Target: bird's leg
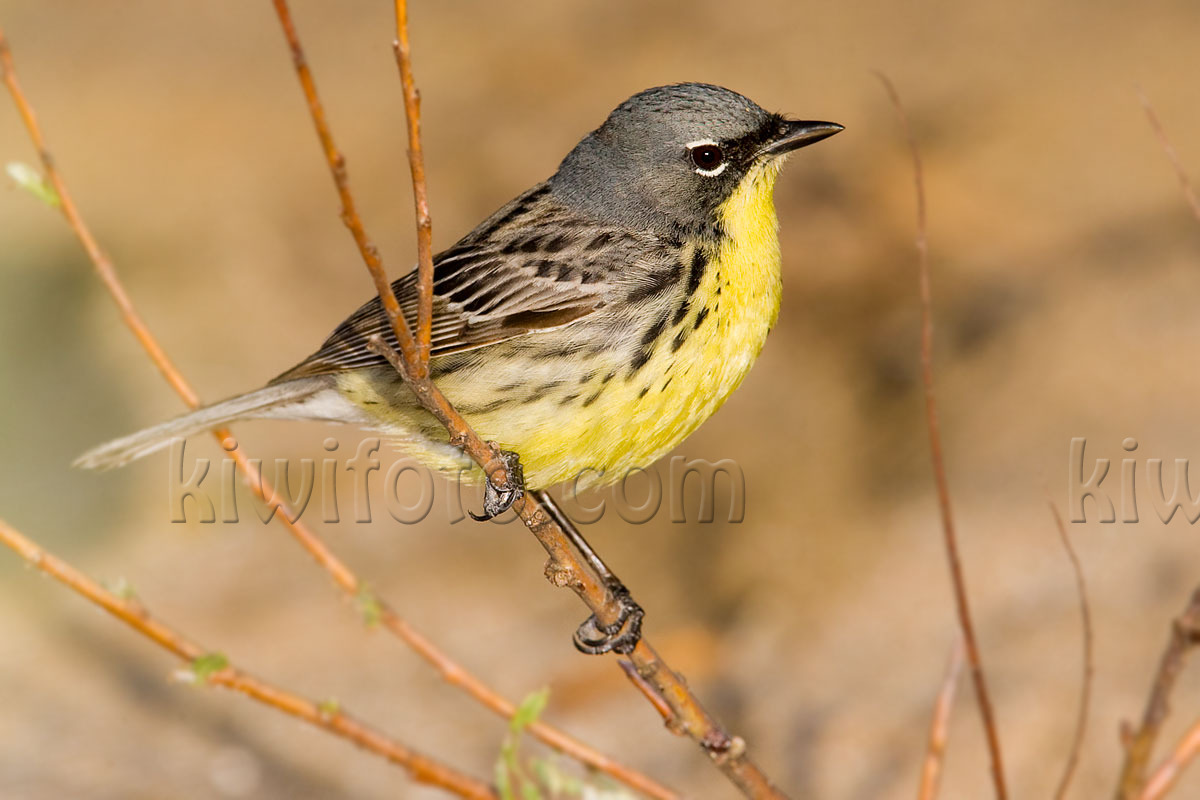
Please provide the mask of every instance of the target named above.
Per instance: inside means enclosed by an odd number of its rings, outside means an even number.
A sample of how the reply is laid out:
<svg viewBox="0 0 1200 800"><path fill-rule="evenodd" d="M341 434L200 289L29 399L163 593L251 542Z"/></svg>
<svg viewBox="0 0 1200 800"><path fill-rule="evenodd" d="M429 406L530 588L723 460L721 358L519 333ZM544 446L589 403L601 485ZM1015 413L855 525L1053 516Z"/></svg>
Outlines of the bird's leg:
<svg viewBox="0 0 1200 800"><path fill-rule="evenodd" d="M538 490L534 494L540 503L563 531L572 544L600 579L619 608L618 616L612 624L602 626L594 613L582 623L574 634L573 640L576 648L585 654L598 655L612 651L622 654L630 654L640 639L644 611L633 599L629 591L592 548L547 492Z"/></svg>
<svg viewBox="0 0 1200 800"><path fill-rule="evenodd" d="M525 491L522 467L517 452L498 450L499 459L503 462L507 478L503 486L498 489L492 482L489 475L485 482L484 507L482 516L469 511L468 512L475 521L487 521L496 517L508 510Z"/></svg>

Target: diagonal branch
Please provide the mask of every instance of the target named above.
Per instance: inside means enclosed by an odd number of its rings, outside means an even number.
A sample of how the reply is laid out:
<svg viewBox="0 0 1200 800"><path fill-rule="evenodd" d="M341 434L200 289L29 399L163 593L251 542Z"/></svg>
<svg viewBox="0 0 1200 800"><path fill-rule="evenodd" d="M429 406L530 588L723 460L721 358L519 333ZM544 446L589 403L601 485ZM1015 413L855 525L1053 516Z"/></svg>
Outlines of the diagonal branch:
<svg viewBox="0 0 1200 800"><path fill-rule="evenodd" d="M198 395L165 353L136 310L108 257L104 254L82 218L48 148L33 109L18 82L7 41L0 28L0 78L12 96L40 158L46 177L57 194L59 208L87 253L99 277L120 309L123 319L160 372L189 407L194 409L202 405ZM447 683L462 690L486 708L509 720L516 712L517 706L457 663L412 626L387 602L376 597L380 624L432 665ZM652 779L629 768L551 725L537 720L525 729L545 744L652 797L668 800L676 794ZM359 597L366 584L325 543L294 514L289 512L273 515L350 599ZM263 479L241 446L230 453L245 476L250 490L268 504L277 496L270 483ZM335 154L335 162L342 165L335 173L345 185L344 159ZM232 436L228 428L212 432L219 443ZM354 210L352 197L347 207ZM278 502L281 510L287 506Z"/></svg>
<svg viewBox="0 0 1200 800"><path fill-rule="evenodd" d="M444 789L461 797L493 799L498 796L487 784L406 746L342 711L289 692L246 673L217 656L212 671L195 669L200 661L214 654L148 614L139 602L118 597L61 559L46 551L0 519L0 543L12 549L30 564L105 610L147 638L191 665L198 680L235 691L349 741L406 769L414 781Z"/></svg>
<svg viewBox="0 0 1200 800"><path fill-rule="evenodd" d="M981 654L975 634L970 611L965 578L962 569L944 460L932 366L933 324L925 192L922 163L907 116L894 85L883 73L877 72L900 120L912 159L917 206L917 230L916 239L921 316L921 369L932 463L943 529L946 553L953 586L955 604L990 756L993 782L998 800L1005 800L1007 794L1000 743L993 709L984 673Z"/></svg>
<svg viewBox="0 0 1200 800"><path fill-rule="evenodd" d="M1146 781L1145 775L1156 740L1170 711L1170 695L1191 650L1200 644L1200 587L1193 593L1183 613L1172 622L1170 637L1162 655L1138 730L1127 739L1126 756L1119 779L1116 794L1117 800L1134 800L1140 796Z"/></svg>
<svg viewBox="0 0 1200 800"><path fill-rule="evenodd" d="M628 656L640 676L656 690L675 716L668 726L693 738L734 785L751 798L783 797L747 754L744 740L728 734L701 704L679 675L672 670L643 638ZM574 550L560 523L530 493L523 493L512 507L550 556L545 574L554 585L570 587L591 610L600 626L610 626L620 618L621 607L616 596ZM450 443L464 451L499 490L508 487L507 468L494 444L483 442L437 388L415 354L391 352L380 339L376 350L388 357L424 409L431 413L448 431ZM273 0L296 64L300 81L336 180L340 169L343 179L337 186L345 194L344 165L328 137L328 128L315 113L321 107L285 0ZM414 183L425 183L419 157L419 110L415 86L411 85L411 74L405 79L406 66L411 67L407 45L407 12L405 0L397 0L397 54L406 90L406 118L410 144L410 166ZM371 254L355 239L384 299L393 292L386 279L376 276ZM399 315L391 320L398 339L408 323ZM431 280L421 284L422 291L432 293ZM420 303L432 303L430 293ZM414 187L416 198L425 192ZM418 231L419 238L429 234ZM422 212L418 202L418 219Z"/></svg>
<svg viewBox="0 0 1200 800"><path fill-rule="evenodd" d="M12 61L11 53L6 37L0 28L0 79L10 92L49 180L57 195L60 209L80 241L101 280L118 306L124 321L167 381L191 408L199 407L199 396L187 383L148 329L117 277L113 265L83 222L67 189L58 173L33 109L20 88Z"/></svg>
<svg viewBox="0 0 1200 800"><path fill-rule="evenodd" d="M1162 800L1174 786L1181 776L1183 771L1200 753L1200 720L1192 725L1169 756L1155 771L1146 784L1137 800Z"/></svg>

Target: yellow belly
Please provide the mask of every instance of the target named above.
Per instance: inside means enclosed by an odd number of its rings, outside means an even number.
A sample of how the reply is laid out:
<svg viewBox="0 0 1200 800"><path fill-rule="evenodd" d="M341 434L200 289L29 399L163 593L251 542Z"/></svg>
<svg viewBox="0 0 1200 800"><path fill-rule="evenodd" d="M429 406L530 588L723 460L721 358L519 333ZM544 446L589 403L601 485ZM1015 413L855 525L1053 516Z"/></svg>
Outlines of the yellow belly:
<svg viewBox="0 0 1200 800"><path fill-rule="evenodd" d="M587 486L619 480L633 469L647 467L682 441L718 409L747 374L777 318L781 299L780 255L772 196L777 165L749 174L719 212L725 234L709 262L685 318L665 330L648 361L630 376L624 352L560 358L553 363L522 359L519 340L488 353L488 383L503 385L506 373L526 388L501 403L502 397L481 404L470 371L450 373L438 383L480 435L520 454L528 487L541 488L571 480ZM340 391L379 419L403 449L434 469L459 471L467 462L440 438L421 412L397 407L363 373L344 373L338 377Z"/></svg>

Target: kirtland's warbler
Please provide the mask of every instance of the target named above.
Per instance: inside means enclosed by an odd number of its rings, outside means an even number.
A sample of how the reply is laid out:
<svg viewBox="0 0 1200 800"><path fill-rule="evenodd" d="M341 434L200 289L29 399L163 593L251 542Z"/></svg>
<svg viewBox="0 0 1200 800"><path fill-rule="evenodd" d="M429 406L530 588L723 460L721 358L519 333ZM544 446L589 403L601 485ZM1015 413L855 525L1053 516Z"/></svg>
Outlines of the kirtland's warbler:
<svg viewBox="0 0 1200 800"><path fill-rule="evenodd" d="M538 490L573 478L591 484L619 480L633 467L646 467L685 438L718 409L745 377L777 318L781 299L781 261L772 191L786 154L843 130L835 123L793 120L768 112L738 93L717 86L689 83L648 89L628 99L568 154L552 177L519 195L435 259L431 368L436 384L482 437L520 455L527 487ZM165 447L170 440L250 418L333 420L381 430L431 468L457 470L468 463L436 421L420 408L396 371L365 345L373 333L398 347L377 297L346 318L315 354L258 390L228 399L94 449L76 462L87 467L116 467ZM415 272L392 284L406 317L414 321L418 299Z"/></svg>

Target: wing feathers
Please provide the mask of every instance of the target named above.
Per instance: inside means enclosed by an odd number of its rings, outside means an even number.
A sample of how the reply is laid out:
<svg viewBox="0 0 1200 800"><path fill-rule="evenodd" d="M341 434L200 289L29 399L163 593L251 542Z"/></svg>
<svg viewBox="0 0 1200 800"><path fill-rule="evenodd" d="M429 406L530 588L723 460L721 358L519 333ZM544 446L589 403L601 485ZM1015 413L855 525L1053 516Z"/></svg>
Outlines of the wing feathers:
<svg viewBox="0 0 1200 800"><path fill-rule="evenodd" d="M570 324L605 304L612 289L608 279L621 255L587 248L600 237L632 244L628 236L593 221L581 219L558 204L541 185L506 205L458 244L435 257L434 296L431 342L433 356L446 355L501 342L519 335L550 330ZM381 335L394 347L398 346L377 296L346 319L312 357L275 379L272 383L382 364L383 359L365 349L366 340L373 335ZM410 323L416 318L418 300L415 271L392 283L403 313Z"/></svg>

